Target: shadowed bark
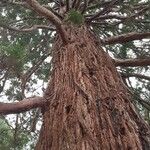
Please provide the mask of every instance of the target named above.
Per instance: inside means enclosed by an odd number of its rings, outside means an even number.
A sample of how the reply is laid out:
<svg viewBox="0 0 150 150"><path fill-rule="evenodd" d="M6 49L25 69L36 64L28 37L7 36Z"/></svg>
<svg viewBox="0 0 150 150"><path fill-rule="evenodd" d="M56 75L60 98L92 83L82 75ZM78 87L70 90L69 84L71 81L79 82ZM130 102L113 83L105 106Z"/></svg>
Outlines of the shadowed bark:
<svg viewBox="0 0 150 150"><path fill-rule="evenodd" d="M43 123L39 139L36 148L36 150L89 150L148 150L150 147L150 131L148 126L139 116L136 112L130 100L130 97L119 76L112 60L103 50L97 42L94 36L89 33L86 27L76 28L78 27L67 26L66 28L70 41L71 42L64 46L58 37L53 47L53 71L52 76L44 96L49 102L43 110Z"/></svg>

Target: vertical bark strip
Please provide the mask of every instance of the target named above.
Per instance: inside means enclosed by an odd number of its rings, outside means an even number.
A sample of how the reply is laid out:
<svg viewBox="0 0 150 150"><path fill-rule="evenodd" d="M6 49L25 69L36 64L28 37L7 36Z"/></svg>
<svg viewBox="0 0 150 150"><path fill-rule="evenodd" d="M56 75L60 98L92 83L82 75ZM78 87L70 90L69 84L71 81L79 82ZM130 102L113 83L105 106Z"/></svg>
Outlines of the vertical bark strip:
<svg viewBox="0 0 150 150"><path fill-rule="evenodd" d="M44 122L41 131L38 143L37 142L36 150L146 150L150 149L149 128L143 121L135 111L130 99L129 95L120 78L113 62L106 52L105 53L98 43L96 42L96 38L84 27L77 28L77 27L68 26L67 31L70 41L67 45L61 45L61 40L58 38L55 43L54 47L53 62L53 73L44 96L48 101L44 111L43 118Z"/></svg>

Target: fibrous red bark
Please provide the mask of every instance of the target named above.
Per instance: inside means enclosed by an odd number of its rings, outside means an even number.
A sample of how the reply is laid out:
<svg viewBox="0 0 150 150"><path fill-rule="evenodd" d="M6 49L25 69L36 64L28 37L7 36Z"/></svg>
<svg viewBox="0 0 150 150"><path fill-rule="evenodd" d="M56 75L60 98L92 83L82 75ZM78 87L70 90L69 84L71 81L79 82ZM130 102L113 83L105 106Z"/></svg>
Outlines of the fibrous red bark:
<svg viewBox="0 0 150 150"><path fill-rule="evenodd" d="M112 60L107 53L103 51L96 39L87 29L85 26L78 28L80 27L67 26L66 32L68 35L68 39L70 39L70 43L64 45L58 37L53 47L53 72L48 86L44 96L49 101L46 105L43 111L43 123L39 139L35 150L143 150L148 150L150 147L150 130L148 126L139 116L136 112L130 100L130 97L118 73Z"/></svg>

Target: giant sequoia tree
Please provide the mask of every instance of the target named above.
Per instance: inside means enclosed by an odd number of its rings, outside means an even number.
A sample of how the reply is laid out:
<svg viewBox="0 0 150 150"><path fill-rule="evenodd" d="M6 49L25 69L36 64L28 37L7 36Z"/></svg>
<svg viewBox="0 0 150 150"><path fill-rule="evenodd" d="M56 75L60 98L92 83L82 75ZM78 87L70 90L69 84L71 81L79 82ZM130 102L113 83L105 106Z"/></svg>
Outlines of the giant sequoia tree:
<svg viewBox="0 0 150 150"><path fill-rule="evenodd" d="M0 103L0 113L4 115L29 111L34 108L40 108L43 120L39 138L35 147L36 150L111 150L150 150L150 129L147 123L139 116L138 109L148 122L149 116L150 104L149 99L149 86L150 77L139 72L149 71L150 60L149 51L149 39L150 35L149 26L149 12L150 6L148 1L134 0L53 0L38 0L7 1L3 0L0 2L1 8L0 27L1 43L0 47L1 93L6 95L10 99L18 99L19 102L7 103ZM34 90L33 85L38 81L48 82L46 89L43 88L43 97L36 96L25 98ZM135 88L130 86L130 82L129 77L136 77L139 81ZM40 116L37 110L31 113L36 119ZM32 128L35 128L35 122ZM144 93L140 93L143 89ZM18 121L17 124L22 123Z"/></svg>

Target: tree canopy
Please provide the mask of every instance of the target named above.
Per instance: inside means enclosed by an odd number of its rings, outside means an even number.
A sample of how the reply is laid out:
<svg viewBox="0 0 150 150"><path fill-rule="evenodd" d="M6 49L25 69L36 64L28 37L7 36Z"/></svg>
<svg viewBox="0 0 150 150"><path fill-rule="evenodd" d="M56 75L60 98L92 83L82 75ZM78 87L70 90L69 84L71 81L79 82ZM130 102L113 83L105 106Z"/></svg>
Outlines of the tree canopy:
<svg viewBox="0 0 150 150"><path fill-rule="evenodd" d="M105 51L111 55L122 78L124 83L132 95L134 103L137 109L148 123L150 123L150 43L150 30L149 26L150 22L150 4L148 0L50 0L19 0L1 0L0 3L0 101L5 103L12 102L24 102L20 100L28 98L33 100L35 96L40 96L45 89L53 67L51 62L52 46L58 32L62 37L64 42L67 42L62 22L74 24L76 26L81 26L84 24L89 27L90 31L96 35ZM12 136L16 136L16 141L21 138L24 144L29 142L25 136L31 136L31 146L34 142L33 137L37 137L38 131L38 127L41 121L40 109L35 109L28 112L19 114L11 122L7 116L3 116L0 125L1 126L0 131L6 129L11 131L6 134L7 139L6 143L1 142L0 145L7 147L8 141L12 141ZM39 98L39 102L31 108L36 108L37 105L42 105ZM3 107L1 108L0 106L0 113L4 115ZM10 128L6 123L14 125L14 128ZM30 105L24 103L27 107ZM10 106L14 107L14 103ZM0 104L3 106L6 104Z"/></svg>

